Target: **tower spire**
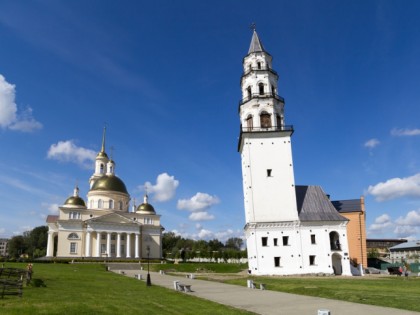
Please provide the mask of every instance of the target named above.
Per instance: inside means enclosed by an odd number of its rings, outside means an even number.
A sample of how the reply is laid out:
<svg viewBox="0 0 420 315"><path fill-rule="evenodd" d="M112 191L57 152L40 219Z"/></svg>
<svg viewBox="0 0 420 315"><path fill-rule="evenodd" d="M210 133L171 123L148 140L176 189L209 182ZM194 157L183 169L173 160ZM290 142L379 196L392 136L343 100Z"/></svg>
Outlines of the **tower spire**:
<svg viewBox="0 0 420 315"><path fill-rule="evenodd" d="M248 54L258 52L266 52L260 40L256 31L256 26L254 22L251 26L251 28L253 31L253 35L251 41L251 43L249 49Z"/></svg>
<svg viewBox="0 0 420 315"><path fill-rule="evenodd" d="M106 130L106 124L103 129L103 136L102 140L101 153L105 153L105 146Z"/></svg>

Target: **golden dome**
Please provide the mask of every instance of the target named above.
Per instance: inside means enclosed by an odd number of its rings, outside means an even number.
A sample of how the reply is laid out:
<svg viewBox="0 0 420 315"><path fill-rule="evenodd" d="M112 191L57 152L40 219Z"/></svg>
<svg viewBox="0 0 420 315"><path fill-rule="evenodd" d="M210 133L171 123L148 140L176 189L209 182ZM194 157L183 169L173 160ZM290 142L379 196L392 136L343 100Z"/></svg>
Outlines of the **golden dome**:
<svg viewBox="0 0 420 315"><path fill-rule="evenodd" d="M96 180L93 185L91 189L91 191L113 191L128 194L126 187L124 183L121 179L114 175L104 175Z"/></svg>
<svg viewBox="0 0 420 315"><path fill-rule="evenodd" d="M77 196L72 196L68 198L67 198L64 204L64 206L71 206L86 207L84 200L81 197Z"/></svg>

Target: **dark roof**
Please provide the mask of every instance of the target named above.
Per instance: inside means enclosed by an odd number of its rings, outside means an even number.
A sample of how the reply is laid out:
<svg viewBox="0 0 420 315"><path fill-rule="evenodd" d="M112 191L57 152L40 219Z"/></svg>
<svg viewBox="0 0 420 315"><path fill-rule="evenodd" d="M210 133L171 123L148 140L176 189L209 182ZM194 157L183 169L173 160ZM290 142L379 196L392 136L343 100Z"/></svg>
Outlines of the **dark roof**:
<svg viewBox="0 0 420 315"><path fill-rule="evenodd" d="M349 220L339 214L330 201L320 186L296 186L296 191L297 207L299 215L299 219L302 221L347 221Z"/></svg>
<svg viewBox="0 0 420 315"><path fill-rule="evenodd" d="M339 200L333 201L331 202L336 209L337 211L345 213L350 212L360 212L362 211L361 204L361 200L359 199L352 199L350 200Z"/></svg>
<svg viewBox="0 0 420 315"><path fill-rule="evenodd" d="M407 241L409 242L402 243L389 248L390 251L400 251L413 249L419 250L420 246L420 241Z"/></svg>
<svg viewBox="0 0 420 315"><path fill-rule="evenodd" d="M251 41L250 47L248 53L248 54L256 52L265 52L264 48L260 40L256 31L254 29L253 35Z"/></svg>
<svg viewBox="0 0 420 315"><path fill-rule="evenodd" d="M53 223L57 222L57 221L59 217L58 215L48 215L46 221L48 223Z"/></svg>

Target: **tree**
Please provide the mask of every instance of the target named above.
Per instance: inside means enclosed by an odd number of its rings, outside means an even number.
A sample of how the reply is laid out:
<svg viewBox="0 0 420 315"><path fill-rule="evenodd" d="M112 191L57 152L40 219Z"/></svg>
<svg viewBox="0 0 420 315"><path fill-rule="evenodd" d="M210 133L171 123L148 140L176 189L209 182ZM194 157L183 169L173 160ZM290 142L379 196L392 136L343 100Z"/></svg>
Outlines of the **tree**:
<svg viewBox="0 0 420 315"><path fill-rule="evenodd" d="M233 237L234 238L230 238L226 241L225 246L226 248L233 249L239 251L240 251L243 244L243 240L241 238Z"/></svg>
<svg viewBox="0 0 420 315"><path fill-rule="evenodd" d="M370 258L379 258L380 256L378 249L374 248L371 249L370 248L367 254L367 257Z"/></svg>
<svg viewBox="0 0 420 315"><path fill-rule="evenodd" d="M21 235L16 236L12 237L8 243L8 252L10 257L13 258L18 258L27 251L27 246L25 240L25 238Z"/></svg>

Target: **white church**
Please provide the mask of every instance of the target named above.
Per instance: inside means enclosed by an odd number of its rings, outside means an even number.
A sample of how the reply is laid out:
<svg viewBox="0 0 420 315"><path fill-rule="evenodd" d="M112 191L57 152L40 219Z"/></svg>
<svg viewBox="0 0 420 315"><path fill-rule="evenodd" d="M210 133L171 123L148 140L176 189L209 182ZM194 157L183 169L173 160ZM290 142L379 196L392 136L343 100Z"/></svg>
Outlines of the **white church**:
<svg viewBox="0 0 420 315"><path fill-rule="evenodd" d="M272 57L264 48L254 28L249 50L243 61L243 74L241 78L242 99L239 108L241 127L238 146L242 164L245 218L246 222L244 227L248 254L249 272L256 275L282 275L322 273L326 274L351 275L350 261L346 227L349 220L339 214L320 186L295 186L291 139L294 127L285 124L284 100L278 93L278 73L272 69Z"/></svg>
<svg viewBox="0 0 420 315"><path fill-rule="evenodd" d="M105 150L105 128L104 130L101 150L96 156L94 172L89 180L90 189L87 195L87 202L80 196L78 186L74 190L73 196L69 197L59 209L59 215L51 215L47 217L48 232L47 257L70 258L104 258L123 259L162 258L162 248L161 244L163 228L160 222L160 215L156 214L154 207L149 202L146 194L144 198L144 202L130 211L130 196L124 183L115 173L115 162L109 158Z"/></svg>

